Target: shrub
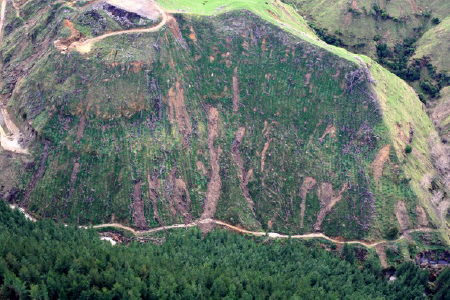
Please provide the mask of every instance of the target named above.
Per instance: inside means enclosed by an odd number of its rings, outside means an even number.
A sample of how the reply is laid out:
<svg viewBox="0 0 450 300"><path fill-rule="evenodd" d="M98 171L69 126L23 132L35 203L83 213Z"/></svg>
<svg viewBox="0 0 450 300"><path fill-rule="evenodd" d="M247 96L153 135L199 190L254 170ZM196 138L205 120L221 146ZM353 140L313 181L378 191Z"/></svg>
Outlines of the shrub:
<svg viewBox="0 0 450 300"><path fill-rule="evenodd" d="M411 145L407 145L405 149L405 153L407 153L408 154L412 152L412 148Z"/></svg>
<svg viewBox="0 0 450 300"><path fill-rule="evenodd" d="M398 228L393 226L389 228L386 233L386 238L392 240L396 239L398 236Z"/></svg>
<svg viewBox="0 0 450 300"><path fill-rule="evenodd" d="M432 23L435 25L441 24L440 23L440 21L438 17L436 17L432 19Z"/></svg>
<svg viewBox="0 0 450 300"><path fill-rule="evenodd" d="M425 106L427 102L425 96L421 93L419 94L418 95L418 96L421 102L425 104Z"/></svg>
<svg viewBox="0 0 450 300"><path fill-rule="evenodd" d="M71 35L71 30L69 28L65 27L63 28L62 28L60 32L60 36L62 39L66 39L70 37Z"/></svg>

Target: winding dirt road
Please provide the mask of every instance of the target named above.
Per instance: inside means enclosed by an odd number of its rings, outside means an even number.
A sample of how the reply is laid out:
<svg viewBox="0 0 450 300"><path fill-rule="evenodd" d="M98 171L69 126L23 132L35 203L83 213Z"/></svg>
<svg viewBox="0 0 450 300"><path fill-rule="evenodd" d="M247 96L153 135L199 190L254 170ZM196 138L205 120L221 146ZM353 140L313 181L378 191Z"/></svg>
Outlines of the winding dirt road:
<svg viewBox="0 0 450 300"><path fill-rule="evenodd" d="M184 229L197 226L200 224L214 224L228 228L241 233L246 234L263 237L264 236L275 239L278 238L306 239L317 238L322 238L337 244L359 244L369 248L373 248L380 244L396 242L405 239L405 235L415 232L431 232L436 230L428 228L411 229L404 232L398 239L392 240L382 240L371 243L363 241L343 241L328 237L322 233L312 233L301 235L292 235L292 236L271 232L253 231L249 231L218 220L210 219L209 218L196 221L186 224L178 224L150 229L145 231L137 231L132 228L116 223L96 225L92 228L98 228L113 227L118 228L132 232L134 235L139 236L169 229Z"/></svg>
<svg viewBox="0 0 450 300"><path fill-rule="evenodd" d="M90 52L93 44L104 39L108 37L125 34L138 33L146 33L155 32L161 29L167 22L169 17L161 7L157 3L152 3L156 10L158 10L162 18L160 23L152 27L148 28L138 29L122 30L109 33L93 38L80 42L75 42L70 45L68 49L74 49L81 53L85 54Z"/></svg>
<svg viewBox="0 0 450 300"><path fill-rule="evenodd" d="M214 224L225 227L240 233L262 237L266 236L270 238L277 239L277 238L282 239L290 238L295 239L303 239L322 238L337 244L358 244L369 248L373 248L380 244L397 242L401 240L405 239L405 235L415 232L434 232L439 230L437 230L426 228L411 229L406 231L398 238L394 240L381 240L376 242L354 241L343 241L328 237L322 233L312 233L301 235L292 235L292 236L271 232L255 231L251 231L240 228L237 227L222 221L209 218L202 219L186 224L176 224L168 226L163 226L143 231L138 231L130 227L117 223L109 223L92 226L92 228L106 228L111 227L129 231L136 236L141 236L165 230L174 229L185 229L198 226L202 224ZM12 209L16 208L25 215L26 218L34 222L38 221L31 216L21 207L14 205L9 205ZM79 226L79 228L87 229L90 227L84 226ZM69 226L66 223L65 226Z"/></svg>

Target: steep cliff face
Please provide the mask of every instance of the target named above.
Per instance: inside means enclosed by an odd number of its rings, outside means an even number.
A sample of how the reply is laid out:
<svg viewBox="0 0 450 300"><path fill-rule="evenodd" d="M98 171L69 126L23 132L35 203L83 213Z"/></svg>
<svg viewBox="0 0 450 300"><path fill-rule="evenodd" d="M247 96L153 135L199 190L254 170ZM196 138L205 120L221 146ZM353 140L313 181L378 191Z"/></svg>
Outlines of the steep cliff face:
<svg viewBox="0 0 450 300"><path fill-rule="evenodd" d="M36 216L49 217L82 224L107 222L112 219L141 228L187 222L200 218L215 218L252 229L268 229L286 234L322 231L329 235L355 239L375 239L387 236L394 230L405 231L425 222L440 226L440 221L429 201L431 182L424 181L425 175L431 178L437 174L432 165L427 141L434 129L417 96L405 83L367 58L356 58L342 50L314 44L261 19L248 11L233 11L210 17L180 14L170 15L158 6L147 8L160 16L143 32L140 27L125 30L113 17L104 12L106 6L94 7L103 20L107 36L86 32L86 17L93 7L72 8L55 3L50 9L45 5L25 6L19 21L8 13L6 25L10 25L2 46L2 104L26 139L18 139L18 145L30 154L7 154L16 165L14 185L1 193L10 201L18 203ZM9 182L2 169L2 182ZM407 146L413 147L411 153L405 154ZM2 155L10 153L5 146Z"/></svg>

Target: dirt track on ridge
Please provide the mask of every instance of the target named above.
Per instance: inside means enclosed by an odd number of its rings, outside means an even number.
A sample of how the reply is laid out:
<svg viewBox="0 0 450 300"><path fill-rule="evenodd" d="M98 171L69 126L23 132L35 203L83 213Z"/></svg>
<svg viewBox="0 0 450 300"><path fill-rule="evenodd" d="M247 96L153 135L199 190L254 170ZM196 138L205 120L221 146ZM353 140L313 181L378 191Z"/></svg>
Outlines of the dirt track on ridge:
<svg viewBox="0 0 450 300"><path fill-rule="evenodd" d="M148 28L138 29L122 30L109 33L93 38L80 42L75 42L69 46L69 50L74 49L81 53L89 53L91 50L93 44L108 37L124 34L139 33L146 33L155 32L162 28L166 24L169 17L161 7L157 3L153 3L156 10L160 12L162 19L160 23L152 27Z"/></svg>

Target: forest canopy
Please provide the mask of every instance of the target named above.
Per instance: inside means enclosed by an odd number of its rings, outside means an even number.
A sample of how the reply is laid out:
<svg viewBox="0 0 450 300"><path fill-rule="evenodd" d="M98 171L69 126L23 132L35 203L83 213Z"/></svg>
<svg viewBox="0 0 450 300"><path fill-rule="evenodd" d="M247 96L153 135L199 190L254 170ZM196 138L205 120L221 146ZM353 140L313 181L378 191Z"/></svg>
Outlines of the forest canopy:
<svg viewBox="0 0 450 300"><path fill-rule="evenodd" d="M165 235L165 242L160 245L132 242L128 245L112 246L109 242L101 241L97 232L70 226L65 227L50 220L43 220L35 223L27 220L19 211L13 211L0 201L0 299L220 299L424 299L428 272L421 270L411 263L400 265L396 273L397 281L389 282L384 279L378 261L368 260L358 268L350 247L343 247L343 258L319 248L317 243L307 244L303 241L276 241L239 235L222 230L215 230L203 237L198 229L176 231ZM447 281L443 278L438 285L445 286Z"/></svg>

